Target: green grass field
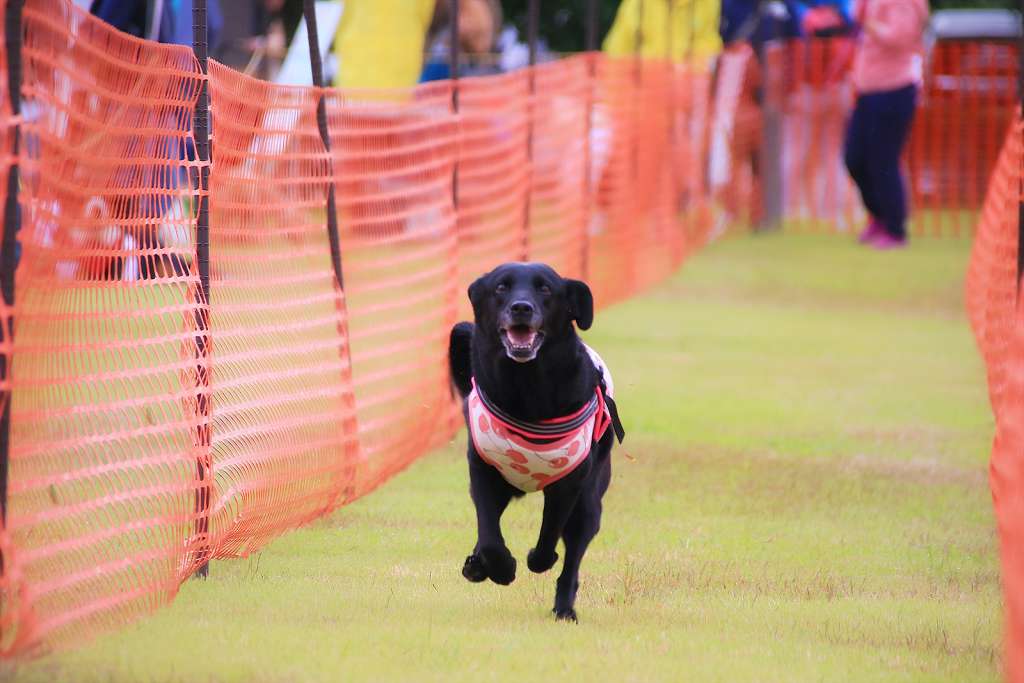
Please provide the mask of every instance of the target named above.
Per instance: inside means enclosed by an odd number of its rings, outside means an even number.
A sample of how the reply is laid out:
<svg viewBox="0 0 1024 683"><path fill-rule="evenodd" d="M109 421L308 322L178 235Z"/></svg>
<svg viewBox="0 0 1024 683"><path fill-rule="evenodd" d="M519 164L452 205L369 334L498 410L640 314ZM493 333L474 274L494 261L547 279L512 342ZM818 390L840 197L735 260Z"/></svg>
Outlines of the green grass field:
<svg viewBox="0 0 1024 683"><path fill-rule="evenodd" d="M505 532L521 570L513 586L469 585L459 573L475 534L461 435L447 448L421 460L382 489L320 522L279 540L248 560L214 563L209 581L188 581L172 606L120 632L102 636L82 649L4 671L20 681L485 681L497 680L666 681L997 681L1002 618L996 543L986 472L992 426L981 365L963 313L962 283L970 246L966 240L919 240L904 253L874 253L832 236L736 237L700 252L673 279L638 299L601 312L587 338L612 366L628 441L615 457L603 528L583 564L578 626L555 622L550 613L556 572L532 576L524 565L539 524L541 497L528 497L506 513Z"/></svg>

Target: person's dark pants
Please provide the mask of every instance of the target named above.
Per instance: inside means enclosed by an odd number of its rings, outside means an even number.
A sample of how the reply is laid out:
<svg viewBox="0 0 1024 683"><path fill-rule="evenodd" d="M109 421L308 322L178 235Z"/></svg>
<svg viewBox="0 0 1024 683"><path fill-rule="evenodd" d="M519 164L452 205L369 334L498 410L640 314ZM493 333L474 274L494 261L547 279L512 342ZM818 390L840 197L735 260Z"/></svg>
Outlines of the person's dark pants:
<svg viewBox="0 0 1024 683"><path fill-rule="evenodd" d="M897 238L906 238L907 201L904 182L900 170L900 157L910 129L915 109L917 89L914 84L899 89L863 94L859 96L847 130L845 145L845 165L860 191L865 207L872 216L880 221L889 234Z"/></svg>

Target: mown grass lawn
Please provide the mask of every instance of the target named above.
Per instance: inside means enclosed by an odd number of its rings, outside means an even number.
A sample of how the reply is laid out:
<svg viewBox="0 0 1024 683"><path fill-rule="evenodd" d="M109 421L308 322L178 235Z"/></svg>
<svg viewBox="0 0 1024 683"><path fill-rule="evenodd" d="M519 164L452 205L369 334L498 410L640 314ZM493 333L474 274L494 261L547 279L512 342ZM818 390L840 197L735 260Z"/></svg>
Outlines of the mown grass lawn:
<svg viewBox="0 0 1024 683"><path fill-rule="evenodd" d="M617 457L602 530L583 564L578 626L555 622L550 614L555 574L531 575L524 564L538 527L541 498L529 497L506 513L506 535L521 569L512 587L468 584L458 572L475 534L461 435L447 448L421 460L381 490L310 527L280 539L249 560L214 563L209 581L188 581L173 605L140 624L100 637L84 648L2 672L24 681L577 681L998 681L1002 614L995 535L986 475L992 427L981 366L963 312L962 282L969 251L967 240L917 240L906 253L873 253L837 237L771 235L729 239L695 256L671 281L634 300L601 312L587 337L614 369L619 405L630 435Z"/></svg>

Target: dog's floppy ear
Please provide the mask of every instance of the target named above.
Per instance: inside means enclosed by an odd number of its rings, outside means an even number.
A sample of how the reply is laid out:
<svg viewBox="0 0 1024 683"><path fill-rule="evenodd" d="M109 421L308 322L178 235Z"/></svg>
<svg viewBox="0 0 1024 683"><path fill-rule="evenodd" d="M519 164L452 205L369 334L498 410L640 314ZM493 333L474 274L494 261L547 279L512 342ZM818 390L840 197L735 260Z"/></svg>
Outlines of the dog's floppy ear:
<svg viewBox="0 0 1024 683"><path fill-rule="evenodd" d="M586 330L590 328L593 322L593 296L587 284L578 280L566 279L565 284L570 316L575 320L579 329Z"/></svg>
<svg viewBox="0 0 1024 683"><path fill-rule="evenodd" d="M486 286L485 282L489 274L490 273L483 275L475 280L468 288L468 296L472 305L475 309L486 292Z"/></svg>

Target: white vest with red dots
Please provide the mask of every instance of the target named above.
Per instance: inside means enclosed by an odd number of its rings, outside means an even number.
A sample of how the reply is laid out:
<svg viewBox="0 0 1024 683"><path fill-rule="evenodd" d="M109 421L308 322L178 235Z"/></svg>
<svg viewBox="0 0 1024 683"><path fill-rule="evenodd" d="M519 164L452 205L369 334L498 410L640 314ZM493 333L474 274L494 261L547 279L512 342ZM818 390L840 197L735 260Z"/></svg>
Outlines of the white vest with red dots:
<svg viewBox="0 0 1024 683"><path fill-rule="evenodd" d="M600 440L611 423L611 415L605 401L605 394L611 399L614 390L611 375L603 361L593 349L584 345L594 364L604 378L605 393L598 386L592 399L580 410L570 415L537 423L529 423L513 418L491 403L473 381L473 388L467 399L470 435L480 457L496 468L509 483L526 493L537 491L569 474L586 459L590 452L592 444Z"/></svg>

